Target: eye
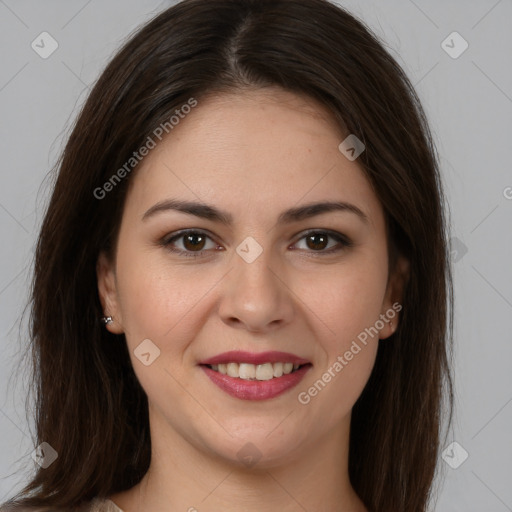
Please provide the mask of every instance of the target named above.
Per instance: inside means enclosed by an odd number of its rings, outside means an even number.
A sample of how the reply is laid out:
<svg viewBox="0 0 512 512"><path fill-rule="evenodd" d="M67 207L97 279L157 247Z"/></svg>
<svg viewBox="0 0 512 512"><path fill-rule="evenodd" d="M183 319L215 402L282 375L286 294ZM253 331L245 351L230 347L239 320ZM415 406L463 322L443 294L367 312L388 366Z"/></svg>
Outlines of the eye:
<svg viewBox="0 0 512 512"><path fill-rule="evenodd" d="M218 247L207 233L200 230L189 230L181 231L161 240L160 244L170 251L185 257L204 257L208 248L205 247L207 239L212 242L211 250ZM306 246L306 252L318 253L313 256L320 256L337 252L354 245L346 236L339 233L328 230L312 230L303 235L296 244L304 239ZM334 240L337 244L329 246L328 241L330 239ZM180 244L182 248L175 246ZM303 248L298 249L303 250Z"/></svg>
<svg viewBox="0 0 512 512"><path fill-rule="evenodd" d="M330 254L341 251L345 248L354 246L353 242L346 237L346 236L339 233L328 230L313 230L308 232L299 239L299 242L303 240L305 241L306 248L311 250L308 252L319 253L313 256L321 256L326 254ZM329 246L328 241L330 238L338 243L330 246ZM329 250L325 250L328 246Z"/></svg>
<svg viewBox="0 0 512 512"><path fill-rule="evenodd" d="M199 257L204 256L206 238L209 239L213 242L210 236L205 233L205 232L197 230L186 230L180 232L169 238L164 238L161 243L165 247L172 252L177 253L186 257ZM183 249L177 248L173 245L175 241L181 241Z"/></svg>

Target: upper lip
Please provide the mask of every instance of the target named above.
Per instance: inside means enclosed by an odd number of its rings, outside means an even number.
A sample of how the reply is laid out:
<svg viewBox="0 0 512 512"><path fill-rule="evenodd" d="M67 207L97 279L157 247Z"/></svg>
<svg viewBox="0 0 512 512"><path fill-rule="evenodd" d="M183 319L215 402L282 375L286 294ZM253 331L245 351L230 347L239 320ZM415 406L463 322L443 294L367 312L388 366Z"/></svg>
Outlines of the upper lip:
<svg viewBox="0 0 512 512"><path fill-rule="evenodd" d="M274 351L270 351L258 353L254 353L243 351L228 351L204 360L198 364L211 365L224 364L232 362L243 363L247 363L256 365L265 363L288 362L301 365L310 363L308 360L291 353Z"/></svg>

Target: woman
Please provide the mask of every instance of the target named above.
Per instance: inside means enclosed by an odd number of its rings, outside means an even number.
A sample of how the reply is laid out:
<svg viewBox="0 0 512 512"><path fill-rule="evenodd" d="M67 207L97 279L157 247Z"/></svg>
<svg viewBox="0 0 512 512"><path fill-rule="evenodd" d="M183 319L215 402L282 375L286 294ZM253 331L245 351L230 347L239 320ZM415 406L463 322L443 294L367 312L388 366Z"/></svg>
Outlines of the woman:
<svg viewBox="0 0 512 512"><path fill-rule="evenodd" d="M435 151L421 105L407 77L370 31L345 11L323 0L186 0L165 11L137 32L112 60L93 89L79 117L58 166L58 176L37 242L31 324L37 395L37 474L21 493L5 505L5 510L188 511L426 511L431 499L444 411L451 412L451 383L448 360L452 329L452 292L442 188Z"/></svg>

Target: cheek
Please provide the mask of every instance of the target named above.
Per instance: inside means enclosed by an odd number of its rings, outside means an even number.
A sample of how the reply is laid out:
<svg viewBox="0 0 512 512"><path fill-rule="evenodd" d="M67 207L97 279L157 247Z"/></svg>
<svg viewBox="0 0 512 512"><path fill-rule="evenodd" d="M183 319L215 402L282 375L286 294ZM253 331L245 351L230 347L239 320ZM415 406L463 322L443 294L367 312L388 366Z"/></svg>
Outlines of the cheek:
<svg viewBox="0 0 512 512"><path fill-rule="evenodd" d="M366 328L374 325L381 312L386 289L387 273L384 262L376 263L371 257L350 260L336 268L332 267L323 273L317 273L314 279L309 276L304 275L297 287L297 294L315 315L332 346L340 350Z"/></svg>
<svg viewBox="0 0 512 512"><path fill-rule="evenodd" d="M315 382L308 383L311 387L305 390L311 401L316 400L316 407L326 408L326 412L334 402L338 405L329 414L335 415L338 419L348 413L360 395L369 378L375 362L379 340L378 328L374 327L380 316L386 287L387 275L386 262L368 255L340 266L337 272L330 270L325 279L318 279L313 289L309 280L309 299L307 303L318 319L319 339L326 357L318 371ZM306 293L307 285L304 281L301 293ZM309 400L305 395L304 400Z"/></svg>
<svg viewBox="0 0 512 512"><path fill-rule="evenodd" d="M117 266L119 303L122 311L123 325L129 346L133 347L143 339L148 338L154 341L159 347L163 340L170 337L173 330L179 329L179 325L204 294L202 286L194 285L194 280L175 268L171 273L169 266L159 259L145 255L143 251L131 251L128 249L120 251Z"/></svg>
<svg viewBox="0 0 512 512"><path fill-rule="evenodd" d="M139 382L152 401L157 397L175 396L177 387L175 379L181 381L181 370L183 355L189 342L188 336L195 336L190 322L191 313L204 294L199 288L184 282L183 278L179 279L160 263L156 262L150 263L149 258L137 257L130 259L126 251L126 256L118 260L118 289L123 321L123 327L133 368Z"/></svg>
<svg viewBox="0 0 512 512"><path fill-rule="evenodd" d="M374 365L379 341L374 341L365 346L359 343L355 346L350 344L346 351L342 351L333 358L313 382L309 383L309 388L301 389L302 393L298 397L300 403L309 409L312 418L329 418L325 423L324 428L337 424L350 413L367 383Z"/></svg>
<svg viewBox="0 0 512 512"><path fill-rule="evenodd" d="M380 315L384 290L383 279L363 277L353 275L333 282L332 286L338 285L335 290L325 294L319 313L321 329L324 335L318 337L323 355L321 366L316 368L315 377L308 380L307 387L302 386L300 390L303 394L298 397L301 404L311 404L312 417L327 417L331 419L325 425L336 423L346 416L350 412L363 390L370 376L375 363L380 336L374 326Z"/></svg>

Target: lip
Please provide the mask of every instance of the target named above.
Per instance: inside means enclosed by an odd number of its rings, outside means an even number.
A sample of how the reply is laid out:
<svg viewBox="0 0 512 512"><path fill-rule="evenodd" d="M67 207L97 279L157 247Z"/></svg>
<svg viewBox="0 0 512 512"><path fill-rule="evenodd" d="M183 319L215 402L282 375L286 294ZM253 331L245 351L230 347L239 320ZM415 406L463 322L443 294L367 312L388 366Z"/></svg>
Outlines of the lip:
<svg viewBox="0 0 512 512"><path fill-rule="evenodd" d="M276 397L297 386L312 366L311 364L306 364L292 373L265 381L247 380L228 376L211 369L205 364L218 364L216 363L203 363L201 368L215 385L231 396L243 400L266 400ZM224 354L216 358L224 357Z"/></svg>
<svg viewBox="0 0 512 512"><path fill-rule="evenodd" d="M198 364L203 365L207 365L224 364L232 362L253 364L255 365L267 363L288 362L301 365L311 363L308 360L291 353L274 351L270 351L258 353L252 353L244 351L229 351L202 361Z"/></svg>

